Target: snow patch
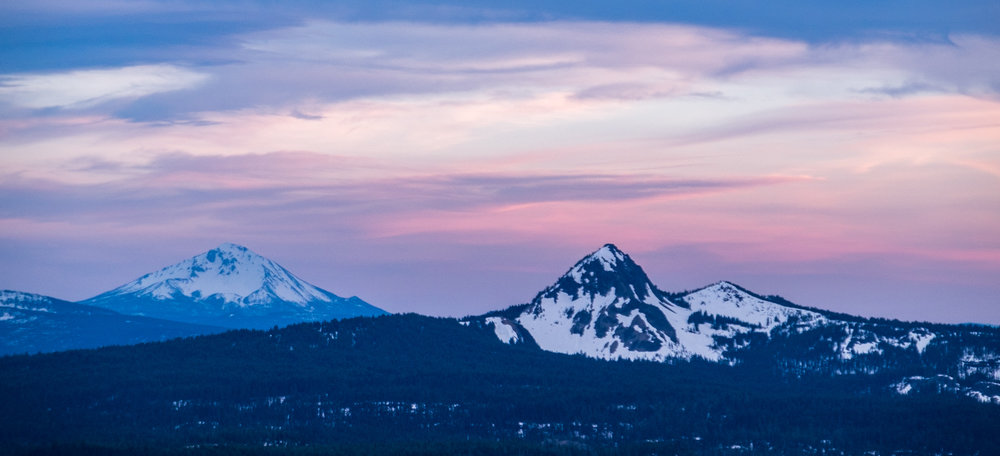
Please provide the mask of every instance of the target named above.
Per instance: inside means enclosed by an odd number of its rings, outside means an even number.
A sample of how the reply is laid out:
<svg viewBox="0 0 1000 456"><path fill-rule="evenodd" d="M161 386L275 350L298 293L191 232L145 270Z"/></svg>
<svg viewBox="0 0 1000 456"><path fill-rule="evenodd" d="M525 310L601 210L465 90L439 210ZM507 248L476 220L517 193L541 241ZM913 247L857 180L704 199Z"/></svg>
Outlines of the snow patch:
<svg viewBox="0 0 1000 456"><path fill-rule="evenodd" d="M966 395L981 403L1000 404L1000 396L983 394L981 391L970 390Z"/></svg>
<svg viewBox="0 0 1000 456"><path fill-rule="evenodd" d="M51 309L44 307L40 307L40 305L52 302L52 299L46 296L8 290L0 291L0 307L20 310L51 313Z"/></svg>
<svg viewBox="0 0 1000 456"><path fill-rule="evenodd" d="M910 331L909 336L910 340L913 341L914 345L918 352L918 353L922 354L928 345L937 335L933 333L925 330L919 332L917 331Z"/></svg>
<svg viewBox="0 0 1000 456"><path fill-rule="evenodd" d="M487 324L492 324L494 327L494 332L501 341L507 344L517 343L521 340L516 331L511 324L501 317L489 317L485 320Z"/></svg>
<svg viewBox="0 0 1000 456"><path fill-rule="evenodd" d="M853 345L852 350L855 354L869 354L875 352L880 354L880 350L877 350L877 343L873 342L868 342L864 343L860 343Z"/></svg>
<svg viewBox="0 0 1000 456"><path fill-rule="evenodd" d="M612 272L619 263L625 260L624 254L612 246L606 245L591 255L590 258L595 260L600 261L605 271Z"/></svg>

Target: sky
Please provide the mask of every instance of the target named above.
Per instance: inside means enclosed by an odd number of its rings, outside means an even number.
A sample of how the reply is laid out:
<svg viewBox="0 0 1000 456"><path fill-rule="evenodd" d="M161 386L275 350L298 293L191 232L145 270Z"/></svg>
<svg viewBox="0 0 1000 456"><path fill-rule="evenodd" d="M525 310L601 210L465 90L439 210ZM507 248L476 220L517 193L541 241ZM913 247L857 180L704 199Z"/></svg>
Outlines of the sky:
<svg viewBox="0 0 1000 456"><path fill-rule="evenodd" d="M630 254L662 290L681 291L727 280L804 305L860 315L923 321L1000 323L1000 4L994 0L930 1L675 0L573 1L298 1L17 0L0 3L0 287L80 301L226 242L240 243L286 267L301 278L342 296L355 295L389 311L460 317L527 302L585 255L610 242Z"/></svg>

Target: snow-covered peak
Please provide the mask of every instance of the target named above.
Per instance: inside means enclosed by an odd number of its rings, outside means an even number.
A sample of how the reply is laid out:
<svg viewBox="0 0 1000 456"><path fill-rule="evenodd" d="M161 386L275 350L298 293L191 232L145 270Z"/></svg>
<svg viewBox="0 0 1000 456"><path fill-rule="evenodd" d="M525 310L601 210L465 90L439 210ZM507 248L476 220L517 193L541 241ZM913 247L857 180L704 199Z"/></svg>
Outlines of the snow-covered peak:
<svg viewBox="0 0 1000 456"><path fill-rule="evenodd" d="M753 325L761 329L768 330L787 321L792 316L807 320L819 320L823 317L818 313L794 307L785 306L771 301L762 299L733 283L726 281L721 281L687 294L682 298L690 307L693 312L700 312L709 316L718 316L730 318Z"/></svg>
<svg viewBox="0 0 1000 456"><path fill-rule="evenodd" d="M665 301L665 299L652 283L641 267L634 262L629 256L612 244L607 244L596 251L581 259L551 286L536 297L536 303L543 298L557 299L561 294L575 299L585 297L592 300L598 297L614 296L624 299Z"/></svg>
<svg viewBox="0 0 1000 456"><path fill-rule="evenodd" d="M607 244L579 261L552 285L538 294L519 316L505 321L508 326L515 324L528 332L541 349L565 353L582 353L598 358L664 359L666 353L672 353L678 348L675 330L667 315L676 313L675 305L651 283L645 272L627 255L611 244ZM510 340L507 328L490 320L502 341Z"/></svg>
<svg viewBox="0 0 1000 456"><path fill-rule="evenodd" d="M629 256L620 250L614 244L605 244L604 246L588 255L577 262L566 275L579 279L585 276L587 272L593 272L602 271L611 273L620 272L627 272L638 267Z"/></svg>
<svg viewBox="0 0 1000 456"><path fill-rule="evenodd" d="M331 302L331 297L328 293L297 278L283 267L243 246L231 243L225 243L213 249L191 258L149 274L114 290L109 294L135 294L156 299L170 299L181 296L199 299L213 298L229 303L251 306L277 299L282 301L303 304L316 301Z"/></svg>
<svg viewBox="0 0 1000 456"><path fill-rule="evenodd" d="M125 285L82 302L86 304L113 310L122 314L147 316L190 323L237 328L263 328L301 322L355 317L385 315L385 311L371 305L356 297L344 298L305 282L280 265L239 244L225 243L215 248L178 263L143 276Z"/></svg>
<svg viewBox="0 0 1000 456"><path fill-rule="evenodd" d="M620 264L631 262L631 259L613 244L608 243L596 251L584 258L580 263L595 262L599 262L606 271L612 271Z"/></svg>

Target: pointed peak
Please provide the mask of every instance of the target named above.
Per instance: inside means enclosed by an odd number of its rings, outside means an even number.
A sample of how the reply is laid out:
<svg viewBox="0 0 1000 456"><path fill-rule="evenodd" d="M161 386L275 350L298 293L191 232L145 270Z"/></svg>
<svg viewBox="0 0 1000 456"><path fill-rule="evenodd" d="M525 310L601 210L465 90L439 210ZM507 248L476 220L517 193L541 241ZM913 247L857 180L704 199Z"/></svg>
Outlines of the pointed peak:
<svg viewBox="0 0 1000 456"><path fill-rule="evenodd" d="M614 244L608 243L581 260L577 265L595 262L599 262L603 265L605 270L612 271L616 269L619 265L632 263L629 256L616 247Z"/></svg>
<svg viewBox="0 0 1000 456"><path fill-rule="evenodd" d="M622 253L620 249L615 245L612 243L607 243L602 246L602 248L598 250L607 250L613 252Z"/></svg>
<svg viewBox="0 0 1000 456"><path fill-rule="evenodd" d="M625 253L620 250L616 245L609 243L602 245L602 247L593 253L596 254L610 255L621 258L625 256Z"/></svg>
<svg viewBox="0 0 1000 456"><path fill-rule="evenodd" d="M666 300L661 292L652 284L642 268L627 255L612 244L607 244L580 260L552 285L537 296L536 301L542 298L553 298L563 293L576 299L582 296L606 296L613 291L620 298L643 301L651 295L660 300Z"/></svg>

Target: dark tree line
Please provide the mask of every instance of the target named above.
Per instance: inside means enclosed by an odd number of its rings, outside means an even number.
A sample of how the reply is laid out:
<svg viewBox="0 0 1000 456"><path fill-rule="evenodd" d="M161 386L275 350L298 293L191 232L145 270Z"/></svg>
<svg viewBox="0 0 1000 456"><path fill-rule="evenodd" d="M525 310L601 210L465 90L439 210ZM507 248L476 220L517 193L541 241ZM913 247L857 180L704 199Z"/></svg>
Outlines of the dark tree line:
<svg viewBox="0 0 1000 456"><path fill-rule="evenodd" d="M21 454L312 454L696 454L700 455L815 454L836 450L849 454L906 450L919 454L1000 454L1000 408L946 395L896 396L884 390L890 374L843 375L817 370L777 368L781 361L810 362L811 342L768 346L750 354L735 367L700 361L666 363L601 361L545 352L529 346L500 344L490 329L414 314L297 325L269 331L239 331L160 343L0 359L0 449ZM906 363L903 353L892 371L919 370Z"/></svg>

